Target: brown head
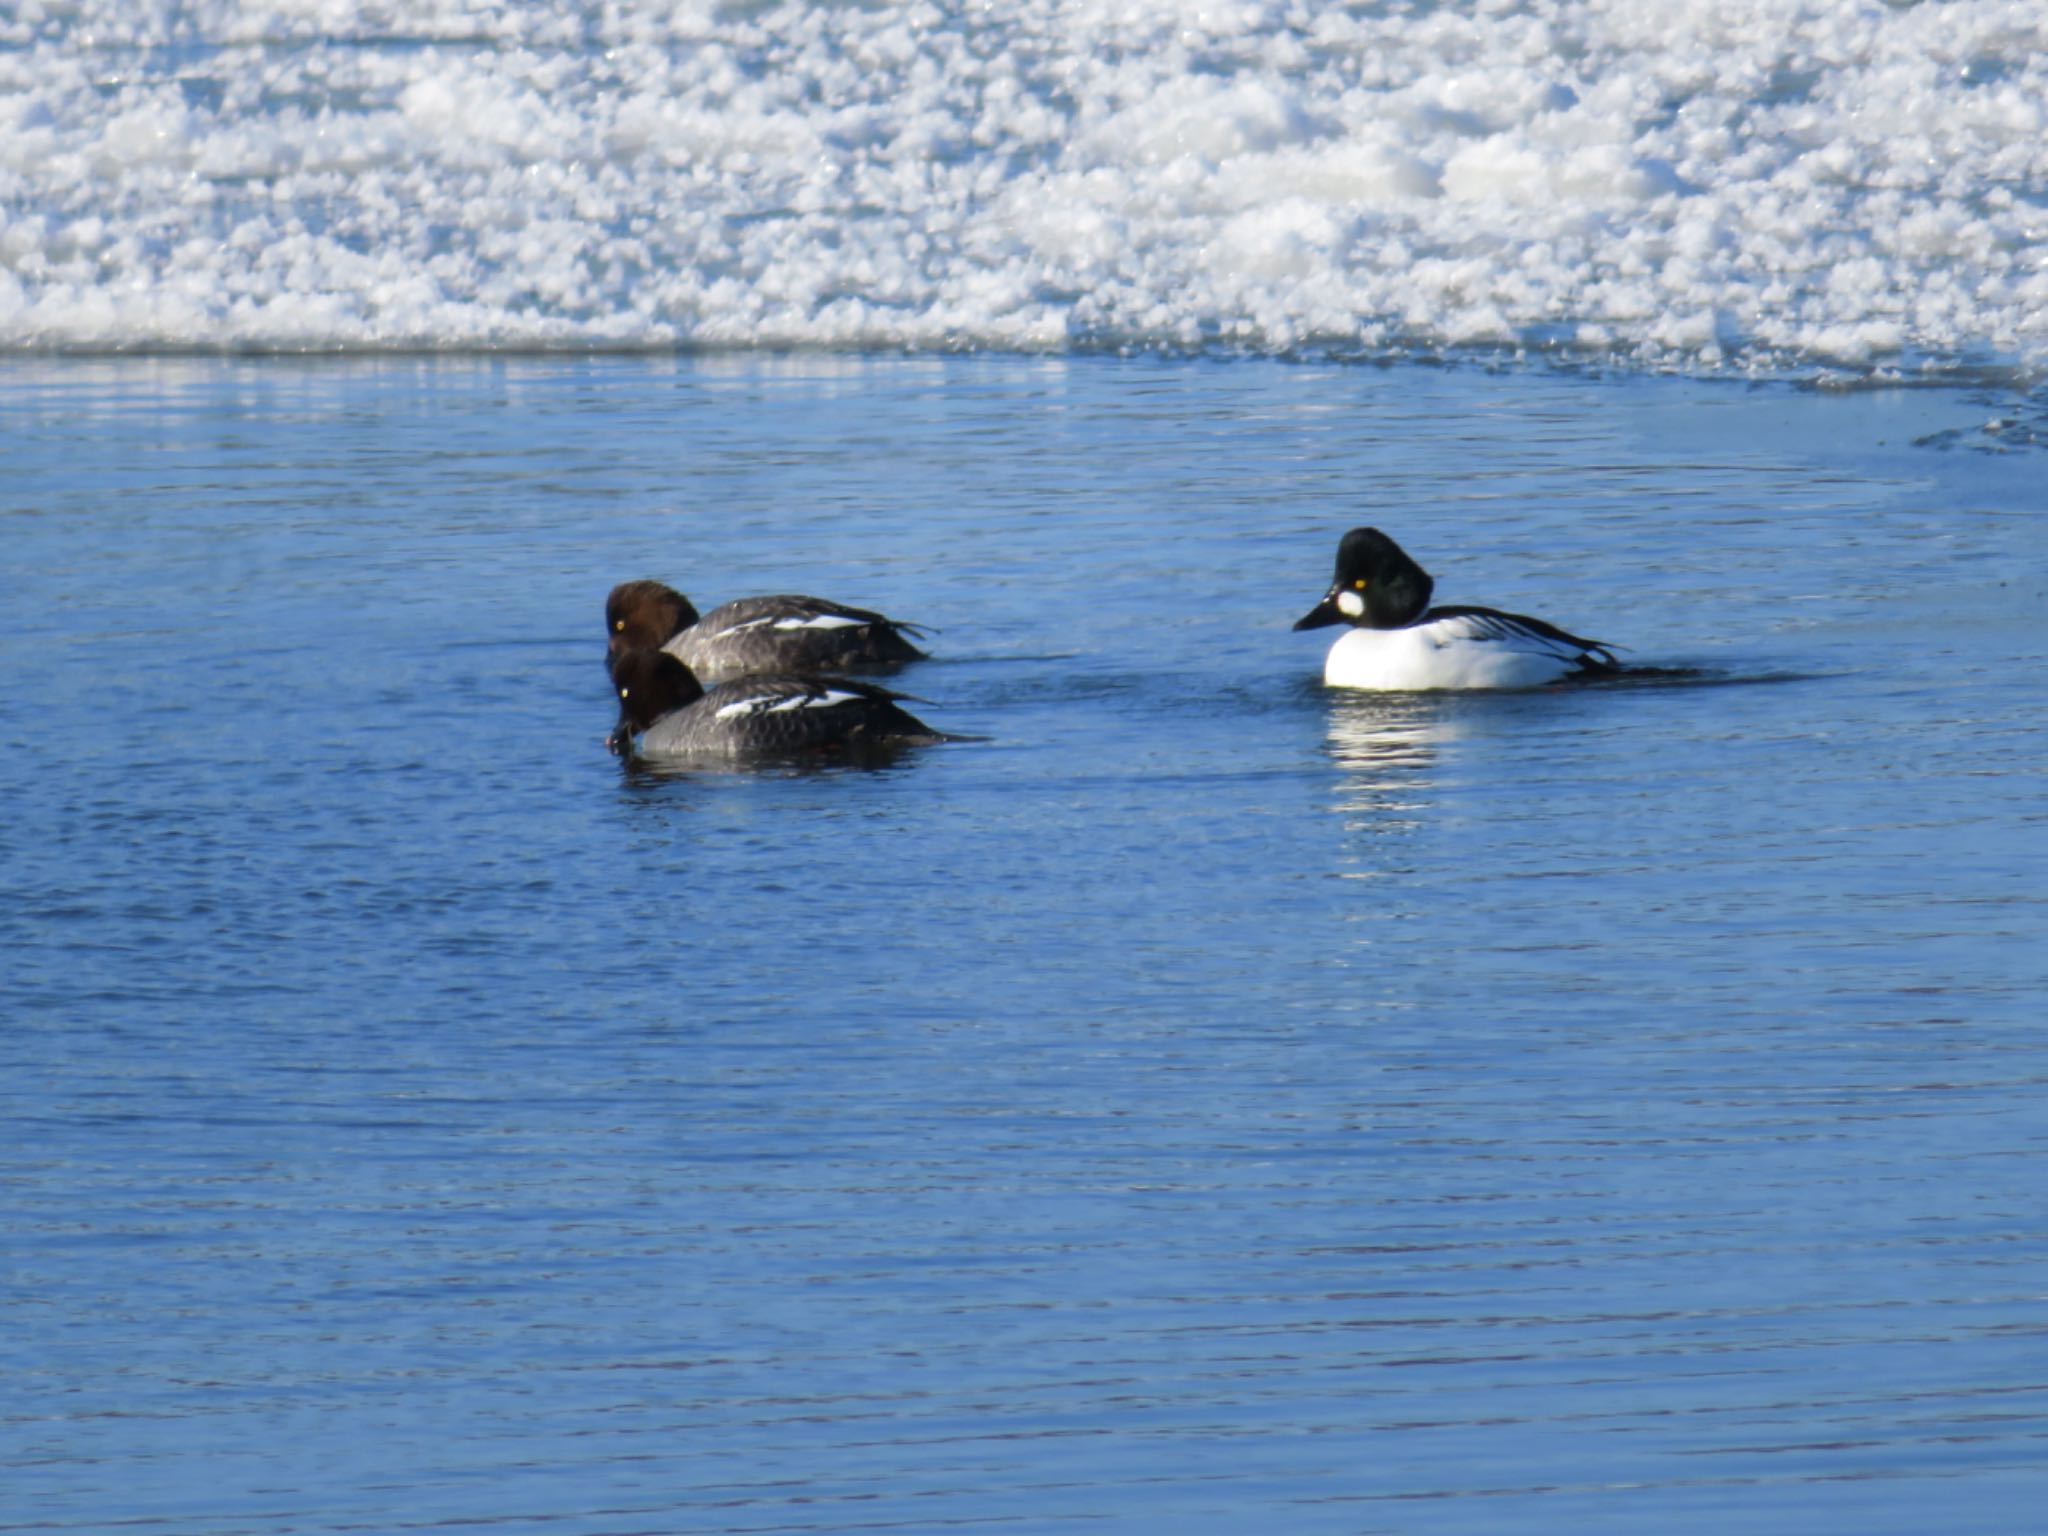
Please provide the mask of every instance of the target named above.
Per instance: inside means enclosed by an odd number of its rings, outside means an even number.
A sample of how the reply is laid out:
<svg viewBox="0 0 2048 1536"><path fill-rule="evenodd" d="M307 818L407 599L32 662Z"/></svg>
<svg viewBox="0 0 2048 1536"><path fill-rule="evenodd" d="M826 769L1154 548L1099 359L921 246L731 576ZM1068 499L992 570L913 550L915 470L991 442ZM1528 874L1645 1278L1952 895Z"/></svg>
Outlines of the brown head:
<svg viewBox="0 0 2048 1536"><path fill-rule="evenodd" d="M638 649L657 650L679 632L697 622L700 616L684 595L655 580L637 580L621 583L610 592L606 605L606 624L608 635L608 655L615 660L625 652Z"/></svg>
<svg viewBox="0 0 2048 1536"><path fill-rule="evenodd" d="M703 697L705 690L692 672L675 656L660 650L637 649L624 652L612 664L613 687L620 704L620 717L607 743L615 753L629 753L634 736L652 726L658 719Z"/></svg>

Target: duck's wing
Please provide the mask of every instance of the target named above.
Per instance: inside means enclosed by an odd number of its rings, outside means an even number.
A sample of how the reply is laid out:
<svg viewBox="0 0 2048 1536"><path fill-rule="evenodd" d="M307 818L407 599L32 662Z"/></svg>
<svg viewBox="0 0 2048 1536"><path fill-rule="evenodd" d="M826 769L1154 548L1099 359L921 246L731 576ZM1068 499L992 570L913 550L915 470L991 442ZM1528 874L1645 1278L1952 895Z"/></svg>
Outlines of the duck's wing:
<svg viewBox="0 0 2048 1536"><path fill-rule="evenodd" d="M1416 622L1439 646L1460 643L1492 645L1522 655L1551 657L1591 673L1620 671L1620 664L1608 643L1582 638L1545 621L1528 616L1475 606L1445 606L1430 609Z"/></svg>
<svg viewBox="0 0 2048 1536"><path fill-rule="evenodd" d="M741 739L748 749L775 752L794 752L855 741L940 736L900 706L904 696L873 684L840 677L779 675L742 678L716 687L693 707L708 728Z"/></svg>
<svg viewBox="0 0 2048 1536"><path fill-rule="evenodd" d="M809 596L783 594L740 599L717 607L669 643L695 671L730 678L754 673L827 671L874 666L890 666L923 658L925 653L907 637L920 630L870 610Z"/></svg>

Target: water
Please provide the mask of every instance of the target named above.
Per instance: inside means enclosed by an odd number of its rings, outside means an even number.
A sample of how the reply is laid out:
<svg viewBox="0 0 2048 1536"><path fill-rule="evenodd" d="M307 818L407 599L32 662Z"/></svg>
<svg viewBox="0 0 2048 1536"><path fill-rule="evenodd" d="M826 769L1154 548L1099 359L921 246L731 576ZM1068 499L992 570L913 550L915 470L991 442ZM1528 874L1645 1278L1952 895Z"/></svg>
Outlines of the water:
<svg viewBox="0 0 2048 1536"><path fill-rule="evenodd" d="M2014 1530L2044 1494L2043 1147L2043 555L2036 452L2009 448L2011 401L1942 390L1849 392L1427 366L798 356L709 360L15 361L2 370L1 1114L5 1119L0 1528L226 1534L470 1527L583 1533L916 1530ZM990 739L916 752L879 771L633 775L607 755L600 605L613 580L671 578L701 602L784 587L845 597L936 626L935 659L902 676L932 723ZM1694 679L1512 696L1341 698L1316 683L1327 636L1286 627L1322 593L1338 532L1369 518L1409 544L1452 600L1531 610Z"/></svg>
<svg viewBox="0 0 2048 1536"><path fill-rule="evenodd" d="M2010 5L1582 7L965 7L83 4L0 13L0 1105L0 1530L263 1534L456 1527L594 1533L907 1529L2012 1531L2041 1504L2042 628L2040 209L2048 204L2042 19ZM602 594L629 575L674 579L702 602L793 586L876 605L941 631L907 684L935 725L984 737L860 772L631 774L603 752ZM1535 696L1347 700L1315 683L1327 635L1286 629L1323 590L1337 534L1369 519L1408 543L1455 601L1534 611L1679 676ZM1976 378L1987 388L1828 392L1701 379ZM1579 360L1580 372L1479 366L1531 353ZM370 357L201 361L212 351Z"/></svg>

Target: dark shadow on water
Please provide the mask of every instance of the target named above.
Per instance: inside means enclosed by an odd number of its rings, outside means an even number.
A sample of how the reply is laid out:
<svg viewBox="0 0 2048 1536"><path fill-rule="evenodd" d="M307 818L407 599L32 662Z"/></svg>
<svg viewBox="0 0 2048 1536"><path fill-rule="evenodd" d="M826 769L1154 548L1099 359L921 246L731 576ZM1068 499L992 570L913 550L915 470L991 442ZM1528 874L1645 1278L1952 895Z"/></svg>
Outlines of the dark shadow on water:
<svg viewBox="0 0 2048 1536"><path fill-rule="evenodd" d="M1980 423L1925 434L1912 440L1915 447L2004 455L2048 450L2048 399L2037 391L2016 402L2004 396L1983 396L1982 402L1989 413Z"/></svg>
<svg viewBox="0 0 2048 1536"><path fill-rule="evenodd" d="M1345 708L1390 711L1442 708L1449 705L1644 690L1739 687L1818 681L1831 674L1792 671L1738 672L1714 668L1679 666L1632 666L1613 674L1576 678L1536 688L1458 689L1383 692L1331 688L1312 676L1298 680L1295 697Z"/></svg>
<svg viewBox="0 0 2048 1536"><path fill-rule="evenodd" d="M1824 674L1780 670L1754 673L1731 672L1713 668L1644 666L1628 668L1612 675L1588 678L1558 685L1554 689L1532 691L1611 691L1637 689L1704 688L1818 681Z"/></svg>
<svg viewBox="0 0 2048 1536"><path fill-rule="evenodd" d="M622 779L630 788L649 788L673 781L708 780L821 778L845 775L880 774L909 769L921 754L942 745L983 741L988 738L948 735L943 742L890 742L802 754L686 759L650 759L635 755L622 763Z"/></svg>
<svg viewBox="0 0 2048 1536"><path fill-rule="evenodd" d="M987 682L972 691L971 708L987 717L1010 710L1055 709L1080 726L1109 716L1122 723L1148 719L1159 721L1162 732L1178 728L1164 722L1187 716L1208 718L1226 714L1246 724L1268 718L1367 707L1441 715L1465 709L1496 709L1506 701L1528 701L1575 694L1749 686L1814 680L1819 674L1779 671L1743 673L1705 667L1641 666L1607 677L1583 679L1535 689L1457 690L1382 693L1329 688L1315 672L1292 672L1278 677L1202 679L1164 672L1082 671L1019 674Z"/></svg>

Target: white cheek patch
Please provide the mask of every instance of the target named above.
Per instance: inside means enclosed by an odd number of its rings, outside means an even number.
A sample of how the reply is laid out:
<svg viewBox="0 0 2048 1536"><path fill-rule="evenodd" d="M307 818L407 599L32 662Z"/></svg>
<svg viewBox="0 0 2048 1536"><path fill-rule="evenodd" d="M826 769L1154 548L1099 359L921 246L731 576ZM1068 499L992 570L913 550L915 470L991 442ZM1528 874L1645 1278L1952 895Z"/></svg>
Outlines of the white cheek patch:
<svg viewBox="0 0 2048 1536"><path fill-rule="evenodd" d="M1347 589L1338 593L1335 601L1339 612L1348 618L1358 618L1364 614L1366 607L1363 597L1354 590Z"/></svg>

